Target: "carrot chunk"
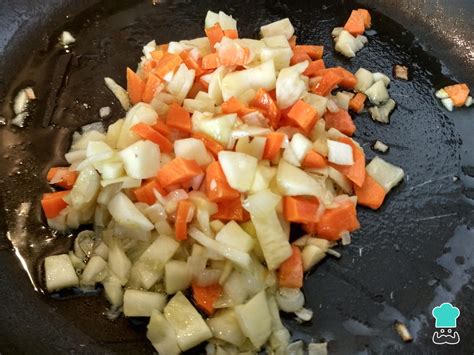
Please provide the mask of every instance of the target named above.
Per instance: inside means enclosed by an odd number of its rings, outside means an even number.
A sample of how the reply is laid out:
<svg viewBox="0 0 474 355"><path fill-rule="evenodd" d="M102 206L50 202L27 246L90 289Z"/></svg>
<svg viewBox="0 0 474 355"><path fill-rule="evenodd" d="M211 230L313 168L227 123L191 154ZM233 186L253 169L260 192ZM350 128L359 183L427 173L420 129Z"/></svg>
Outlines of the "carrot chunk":
<svg viewBox="0 0 474 355"><path fill-rule="evenodd" d="M222 113L225 114L235 113L240 117L242 117L249 113L256 111L247 107L236 98L233 95L231 98L223 103L222 102L221 109Z"/></svg>
<svg viewBox="0 0 474 355"><path fill-rule="evenodd" d="M175 103L172 103L169 108L169 110L167 114L166 123L169 127L178 129L183 132L190 133L192 129L192 125L191 118L189 112L179 105Z"/></svg>
<svg viewBox="0 0 474 355"><path fill-rule="evenodd" d="M215 51L215 44L219 43L222 39L224 36L224 32L218 22L211 27L205 29L206 36L208 37L210 44L212 50Z"/></svg>
<svg viewBox="0 0 474 355"><path fill-rule="evenodd" d="M360 187L355 184L354 189L358 199L358 204L369 207L373 209L378 209L383 203L386 193L383 187L374 179L368 174L366 174L364 184Z"/></svg>
<svg viewBox="0 0 474 355"><path fill-rule="evenodd" d="M349 18L344 26L344 30L348 31L350 33L354 36L361 35L363 34L365 30L365 26L364 17L361 12L357 10L353 10Z"/></svg>
<svg viewBox="0 0 474 355"><path fill-rule="evenodd" d="M70 191L58 191L60 192L47 193L43 194L42 198L41 203L45 216L50 219L57 217L63 209L65 209L68 205L64 199L64 197L68 195Z"/></svg>
<svg viewBox="0 0 474 355"><path fill-rule="evenodd" d="M320 72L325 69L325 64L323 60L321 59L317 59L319 60L312 61L308 66L303 73L303 75L305 75L309 77L312 77L320 75Z"/></svg>
<svg viewBox="0 0 474 355"><path fill-rule="evenodd" d="M176 54L168 53L167 51L159 61L157 66L154 71L157 76L164 80L166 76L170 73L174 72L179 66L182 62L182 60L180 56Z"/></svg>
<svg viewBox="0 0 474 355"><path fill-rule="evenodd" d="M469 95L470 90L469 90L468 86L464 83L444 87L445 92L446 91L453 102L455 107L460 107L464 105Z"/></svg>
<svg viewBox="0 0 474 355"><path fill-rule="evenodd" d="M197 161L184 159L180 157L177 157L163 166L159 171L157 175L158 181L160 185L164 188L184 183L196 176L203 174L202 170L196 162Z"/></svg>
<svg viewBox="0 0 474 355"><path fill-rule="evenodd" d="M266 139L263 155L263 159L265 159L272 160L276 158L280 152L285 135L283 133L277 132L274 132L270 133L266 136L267 140Z"/></svg>
<svg viewBox="0 0 474 355"><path fill-rule="evenodd" d="M202 59L202 65L203 69L215 69L219 67L220 65L220 61L219 57L217 53L211 53L207 55L205 55Z"/></svg>
<svg viewBox="0 0 474 355"><path fill-rule="evenodd" d="M199 286L194 282L192 284L192 290L193 298L198 308L202 311L206 313L206 315L211 316L215 310L214 305L221 295L223 291L222 286L218 283L203 287Z"/></svg>
<svg viewBox="0 0 474 355"><path fill-rule="evenodd" d="M218 211L210 217L213 219L218 219L226 221L233 220L237 222L244 222L250 219L250 215L242 206L240 196L238 198L219 203L217 203L218 207Z"/></svg>
<svg viewBox="0 0 474 355"><path fill-rule="evenodd" d="M314 107L313 107L302 100L298 100L291 108L287 115L288 120L293 126L300 127L304 132L309 133L319 118L317 112Z"/></svg>
<svg viewBox="0 0 474 355"><path fill-rule="evenodd" d="M301 62L306 61L311 62L311 58L308 54L307 52L302 49L298 49L298 46L295 46L297 47L293 50L293 54L290 60L290 65L294 65Z"/></svg>
<svg viewBox="0 0 474 355"><path fill-rule="evenodd" d="M191 55L191 50L185 50L180 53L180 56L184 63L188 68L189 69L193 69L195 72L195 76L197 77L201 77L199 76L203 75L203 70L200 65L198 61Z"/></svg>
<svg viewBox="0 0 474 355"><path fill-rule="evenodd" d="M170 130L168 126L162 121L161 120L157 120L157 122L151 127L155 130L163 135L163 136L168 137L170 134Z"/></svg>
<svg viewBox="0 0 474 355"><path fill-rule="evenodd" d="M145 88L145 84L144 80L139 77L134 71L129 68L127 68L127 90L132 104L136 104L141 101Z"/></svg>
<svg viewBox="0 0 474 355"><path fill-rule="evenodd" d="M47 180L50 184L54 177L55 178L60 180L53 184L69 190L73 188L78 176L78 172L70 170L66 167L53 167L48 170L47 176Z"/></svg>
<svg viewBox="0 0 474 355"><path fill-rule="evenodd" d="M324 121L325 119L327 129L334 128L338 130L344 134L350 136L352 136L356 129L356 127L351 117L347 111L341 109L340 111L334 112L327 111L324 115Z"/></svg>
<svg viewBox="0 0 474 355"><path fill-rule="evenodd" d="M360 8L361 9L357 9L357 12L363 17L364 21L364 25L365 29L367 29L371 27L371 16L368 10Z"/></svg>
<svg viewBox="0 0 474 355"><path fill-rule="evenodd" d="M318 83L311 89L313 93L322 96L326 96L330 94L333 89L335 89L338 84L340 84L343 79L340 74L330 70L328 72L327 68L324 73L320 82Z"/></svg>
<svg viewBox="0 0 474 355"><path fill-rule="evenodd" d="M292 255L286 260L281 264L278 270L278 281L279 287L292 288L301 288L303 285L303 265L301 253L300 249L296 246L292 246Z"/></svg>
<svg viewBox="0 0 474 355"><path fill-rule="evenodd" d="M250 103L250 107L253 107L259 110L267 119L272 127L275 128L277 127L279 122L281 113L279 109L274 100L269 93L262 88L260 88L257 92L255 96Z"/></svg>
<svg viewBox="0 0 474 355"><path fill-rule="evenodd" d="M306 155L302 163L303 167L306 168L323 168L327 166L327 162L325 158L321 155L312 149L306 154Z"/></svg>
<svg viewBox="0 0 474 355"><path fill-rule="evenodd" d="M361 113L364 108L364 104L367 97L365 94L359 92L350 100L349 104L349 108L353 111L357 113Z"/></svg>
<svg viewBox="0 0 474 355"><path fill-rule="evenodd" d="M188 236L187 233L187 226L189 222L190 214L194 208L192 203L188 200L179 200L177 207L175 223L175 234L178 241L186 240Z"/></svg>
<svg viewBox="0 0 474 355"><path fill-rule="evenodd" d="M237 39L239 38L238 33L238 31L234 29L226 29L228 30L223 30L224 36L229 38L232 39Z"/></svg>
<svg viewBox="0 0 474 355"><path fill-rule="evenodd" d="M296 45L295 50L300 50L307 54L312 60L322 59L324 47L323 46L311 45Z"/></svg>
<svg viewBox="0 0 474 355"><path fill-rule="evenodd" d="M168 194L158 183L154 178L150 180L145 182L140 187L133 190L133 192L137 201L151 205L156 202L156 197L153 190L157 190L161 194L165 196Z"/></svg>
<svg viewBox="0 0 474 355"><path fill-rule="evenodd" d="M158 145L159 145L161 151L168 154L173 151L173 145L170 140L154 129L150 126L142 122L132 126L131 130L140 137L146 140L148 140Z"/></svg>
<svg viewBox="0 0 474 355"><path fill-rule="evenodd" d="M316 222L319 205L319 200L315 197L293 196L285 196L283 200L283 214L286 220L290 222L305 223L312 223Z"/></svg>
<svg viewBox="0 0 474 355"><path fill-rule="evenodd" d="M338 207L326 210L317 224L317 234L321 237L330 240L336 240L340 239L343 232L351 232L361 227L357 218L356 207L352 201L349 200L341 203Z"/></svg>
<svg viewBox="0 0 474 355"><path fill-rule="evenodd" d="M162 82L160 78L152 73L149 73L146 83L144 91L142 97L142 101L146 103L150 103L153 99L159 87Z"/></svg>

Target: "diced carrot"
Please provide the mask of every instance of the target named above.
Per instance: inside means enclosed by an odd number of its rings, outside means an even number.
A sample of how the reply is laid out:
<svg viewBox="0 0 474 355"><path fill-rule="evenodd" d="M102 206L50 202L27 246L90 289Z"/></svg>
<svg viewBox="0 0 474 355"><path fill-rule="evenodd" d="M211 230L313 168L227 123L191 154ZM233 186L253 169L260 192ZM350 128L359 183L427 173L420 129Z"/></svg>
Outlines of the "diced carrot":
<svg viewBox="0 0 474 355"><path fill-rule="evenodd" d="M294 34L288 41L290 46L292 49L293 50L294 50L296 46L296 42L297 38Z"/></svg>
<svg viewBox="0 0 474 355"><path fill-rule="evenodd" d="M164 52L161 50L155 50L154 52L153 50L150 54L154 61L159 62L164 55Z"/></svg>
<svg viewBox="0 0 474 355"><path fill-rule="evenodd" d="M222 113L227 114L231 113L235 113L240 117L242 117L249 113L256 111L247 107L236 98L233 95L231 98L223 103L222 102L221 109Z"/></svg>
<svg viewBox="0 0 474 355"><path fill-rule="evenodd" d="M271 132L265 137L267 138L265 144L263 155L263 159L266 159L271 160L275 159L278 155L282 146L283 141L285 137L286 136L282 133L278 132Z"/></svg>
<svg viewBox="0 0 474 355"><path fill-rule="evenodd" d="M218 22L211 27L205 29L206 36L208 37L212 51L215 51L215 44L219 43L222 39L224 37L224 33Z"/></svg>
<svg viewBox="0 0 474 355"><path fill-rule="evenodd" d="M157 76L164 80L167 74L176 70L182 62L182 60L180 56L176 54L166 52L163 56L159 61L157 66L154 71Z"/></svg>
<svg viewBox="0 0 474 355"><path fill-rule="evenodd" d="M47 180L50 184L55 176L57 181L58 178L60 180L53 184L69 190L73 188L78 176L78 172L70 170L66 167L51 167L47 174Z"/></svg>
<svg viewBox="0 0 474 355"><path fill-rule="evenodd" d="M364 104L367 97L365 94L359 92L350 100L349 104L349 108L353 111L357 113L361 113L364 108Z"/></svg>
<svg viewBox="0 0 474 355"><path fill-rule="evenodd" d="M184 63L188 68L189 69L193 69L195 72L195 76L198 77L202 75L203 75L203 71L199 63L191 54L191 50L185 50L180 53L180 56Z"/></svg>
<svg viewBox="0 0 474 355"><path fill-rule="evenodd" d="M229 38L231 39L235 39L239 38L238 33L238 31L234 29L226 29L228 30L223 30L224 36Z"/></svg>
<svg viewBox="0 0 474 355"><path fill-rule="evenodd" d="M188 220L193 208L193 204L188 200L179 200L177 207L175 223L175 234L178 241L186 240L188 236L187 233L187 226L190 221Z"/></svg>
<svg viewBox="0 0 474 355"><path fill-rule="evenodd" d="M198 80L194 82L190 90L187 95L187 98L194 99L199 92L201 91L205 92L207 91L207 87L204 87L200 80Z"/></svg>
<svg viewBox="0 0 474 355"><path fill-rule="evenodd" d="M169 110L167 114L166 123L169 127L177 129L184 132L190 133L192 129L192 125L191 118L189 112L179 105L175 103L173 103L169 106Z"/></svg>
<svg viewBox="0 0 474 355"><path fill-rule="evenodd" d="M142 67L142 70L145 74L147 78L149 74L157 65L157 61L153 60L149 60L145 62Z"/></svg>
<svg viewBox="0 0 474 355"><path fill-rule="evenodd" d="M278 125L280 118L280 111L274 100L266 90L261 87L257 92L255 96L250 103L250 107L253 107L259 110L267 119L272 127L274 128L278 127Z"/></svg>
<svg viewBox="0 0 474 355"><path fill-rule="evenodd" d="M303 75L305 75L309 77L312 77L320 75L321 70L324 70L325 68L325 64L323 60L321 59L316 60L311 62L303 73Z"/></svg>
<svg viewBox="0 0 474 355"><path fill-rule="evenodd" d="M324 115L324 119L326 123L326 129L333 128L338 130L344 134L350 136L352 136L356 129L356 127L351 117L347 111L341 109L340 111L334 112L327 111Z"/></svg>
<svg viewBox="0 0 474 355"><path fill-rule="evenodd" d="M219 152L225 149L223 147L222 145L206 135L199 132L193 132L191 136L194 138L201 140L209 151L211 152L215 159L216 158L217 158Z"/></svg>
<svg viewBox="0 0 474 355"><path fill-rule="evenodd" d="M43 194L42 198L41 203L45 216L50 219L57 217L63 209L67 207L68 205L63 198L68 195L70 191L58 191L60 192L47 193Z"/></svg>
<svg viewBox="0 0 474 355"><path fill-rule="evenodd" d="M146 83L144 91L142 97L142 101L146 103L150 103L153 99L157 90L162 82L160 78L152 73L149 73Z"/></svg>
<svg viewBox="0 0 474 355"><path fill-rule="evenodd" d="M213 202L222 202L236 199L240 197L240 193L229 185L222 169L218 161L215 161L208 166L206 170L205 184L206 188L206 193L209 200Z"/></svg>
<svg viewBox="0 0 474 355"><path fill-rule="evenodd" d="M444 87L444 89L453 102L455 107L460 107L464 105L469 95L470 91L469 87L464 83Z"/></svg>
<svg viewBox="0 0 474 355"><path fill-rule="evenodd" d="M198 175L203 174L202 170L195 160L189 160L179 157L177 157L163 166L159 171L157 175L158 182L163 188L167 188L174 185L178 185L186 182Z"/></svg>
<svg viewBox="0 0 474 355"><path fill-rule="evenodd" d="M313 60L321 59L323 55L324 46L310 45L297 45L294 50L301 50L306 53L307 53L309 57Z"/></svg>
<svg viewBox="0 0 474 355"><path fill-rule="evenodd" d="M316 109L302 100L298 100L293 106L288 113L288 119L290 120L291 124L297 127L300 127L304 132L309 133L319 118Z"/></svg>
<svg viewBox="0 0 474 355"><path fill-rule="evenodd" d="M359 188L356 184L354 187L355 192L357 196L357 203L374 209L378 209L383 203L386 193L383 187L374 179L368 174L366 174L364 184Z"/></svg>
<svg viewBox="0 0 474 355"><path fill-rule="evenodd" d="M358 11L357 12L363 17L364 21L364 25L365 29L367 29L371 27L371 16L368 10L360 8L356 10Z"/></svg>
<svg viewBox="0 0 474 355"><path fill-rule="evenodd" d="M349 166L345 165L341 165L331 164L334 168L338 170L357 186L361 187L364 183L366 177L365 160L365 155L363 150L359 147L356 144L352 139L345 137L340 137L338 141L349 145L352 147L354 164Z"/></svg>
<svg viewBox="0 0 474 355"><path fill-rule="evenodd" d="M205 55L202 59L202 68L205 69L215 69L219 67L220 65L220 60L218 54L219 53L211 53L207 55Z"/></svg>
<svg viewBox="0 0 474 355"><path fill-rule="evenodd" d="M357 79L354 74L344 68L340 67L336 67L334 68L330 68L335 71L340 75L342 76L342 79L338 85L340 87L346 89L354 89L357 84Z"/></svg>
<svg viewBox="0 0 474 355"><path fill-rule="evenodd" d="M313 223L317 221L317 216L319 205L319 200L315 197L293 196L285 196L283 199L283 214L286 220L290 222L305 223Z"/></svg>
<svg viewBox="0 0 474 355"><path fill-rule="evenodd" d="M294 65L301 62L306 61L311 62L311 58L306 51L302 50L303 49L298 49L298 46L295 46L297 47L293 50L293 54L290 60L290 65Z"/></svg>
<svg viewBox="0 0 474 355"><path fill-rule="evenodd" d="M292 246L292 255L286 260L281 264L278 270L278 283L279 287L290 288L301 288L303 285L303 265L301 253L300 249L296 246Z"/></svg>
<svg viewBox="0 0 474 355"><path fill-rule="evenodd" d="M160 146L160 150L164 153L171 153L173 150L173 145L170 140L154 129L150 126L142 122L140 122L132 127L131 130L140 137L146 140L148 140Z"/></svg>
<svg viewBox="0 0 474 355"><path fill-rule="evenodd" d="M220 64L226 66L244 66L247 62L249 55L249 49L245 47L242 47L234 43L222 43L220 46L218 51L219 61Z"/></svg>
<svg viewBox="0 0 474 355"><path fill-rule="evenodd" d="M343 232L351 232L361 227L360 226L357 216L355 204L352 201L348 200L343 202L336 208L326 209L320 220L317 224L317 233L319 237L330 240L336 240L340 239Z"/></svg>
<svg viewBox="0 0 474 355"><path fill-rule="evenodd" d="M249 214L242 206L240 196L238 198L219 203L217 203L218 207L218 211L210 217L213 219L218 219L222 220L227 221L233 220L237 222L244 222L249 220L250 216Z"/></svg>
<svg viewBox="0 0 474 355"><path fill-rule="evenodd" d="M327 166L327 162L325 158L321 155L312 149L306 154L306 155L302 163L303 167L306 168L323 168Z"/></svg>
<svg viewBox="0 0 474 355"><path fill-rule="evenodd" d="M167 193L160 187L158 183L155 179L151 179L151 180L144 182L140 187L133 190L133 192L137 201L151 205L156 202L156 197L154 193L154 189L161 193L164 192L164 196Z"/></svg>
<svg viewBox="0 0 474 355"><path fill-rule="evenodd" d="M155 130L164 136L167 137L170 135L170 130L168 126L162 121L161 120L157 120L155 124L151 127Z"/></svg>
<svg viewBox="0 0 474 355"><path fill-rule="evenodd" d="M141 101L143 93L145 89L145 83L134 71L129 68L127 68L127 90L132 104L136 104Z"/></svg>
<svg viewBox="0 0 474 355"><path fill-rule="evenodd" d="M197 306L201 311L205 312L207 316L212 316L215 310L214 306L215 302L219 299L223 291L223 287L217 283L207 286L203 287L199 286L194 282L192 284L192 290L193 298Z"/></svg>
<svg viewBox="0 0 474 355"><path fill-rule="evenodd" d="M161 44L158 46L162 52L166 53L167 51L168 53L169 44L167 43L165 44Z"/></svg>
<svg viewBox="0 0 474 355"><path fill-rule="evenodd" d="M361 35L364 33L365 29L365 24L363 15L359 11L355 10L353 10L349 18L344 26L344 30L348 31L350 33L354 36Z"/></svg>
<svg viewBox="0 0 474 355"><path fill-rule="evenodd" d="M330 94L333 89L343 80L343 77L333 71L326 71L322 76L322 77L321 81L314 86L311 90L316 94L322 96L326 96Z"/></svg>
<svg viewBox="0 0 474 355"><path fill-rule="evenodd" d="M301 225L303 230L307 233L310 234L316 235L318 231L317 230L317 223L306 223Z"/></svg>

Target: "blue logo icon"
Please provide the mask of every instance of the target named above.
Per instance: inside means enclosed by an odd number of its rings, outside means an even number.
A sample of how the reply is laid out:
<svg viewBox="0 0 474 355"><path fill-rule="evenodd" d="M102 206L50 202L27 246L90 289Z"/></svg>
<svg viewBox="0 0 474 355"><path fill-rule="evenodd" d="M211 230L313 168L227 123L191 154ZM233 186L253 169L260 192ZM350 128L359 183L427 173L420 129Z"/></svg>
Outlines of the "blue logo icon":
<svg viewBox="0 0 474 355"><path fill-rule="evenodd" d="M432 314L435 319L435 328L440 329L434 332L432 340L434 344L441 345L445 344L452 345L458 344L460 341L460 337L458 332L452 329L457 327L457 319L460 315L460 310L456 307L449 303L444 303L432 309Z"/></svg>

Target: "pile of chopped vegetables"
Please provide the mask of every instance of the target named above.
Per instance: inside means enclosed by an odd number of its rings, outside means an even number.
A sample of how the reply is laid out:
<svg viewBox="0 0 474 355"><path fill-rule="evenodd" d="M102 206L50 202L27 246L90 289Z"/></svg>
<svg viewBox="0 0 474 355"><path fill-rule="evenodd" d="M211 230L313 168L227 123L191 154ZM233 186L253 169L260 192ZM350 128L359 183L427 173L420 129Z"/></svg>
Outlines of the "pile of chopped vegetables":
<svg viewBox="0 0 474 355"><path fill-rule="evenodd" d="M127 317L150 317L147 336L159 354L176 354L207 341L207 353L254 353L261 348L275 354L300 353L302 342L290 343L290 334L280 320L279 311L294 313L302 322L312 320L312 311L304 308L303 275L329 254L339 256L332 246L350 243L350 233L360 228L356 205L379 209L389 191L403 179L403 170L376 156L367 166L364 150L352 137L356 128L349 112L362 113L367 96L374 105L371 109L373 119L386 122L395 105L387 90L389 77L361 68L354 74L341 67L325 68L322 46L297 44L292 24L287 18L261 27L261 40L239 38L235 19L221 12L208 12L205 21L205 37L159 45L152 41L143 48L143 56L136 71L127 68L127 91L109 77L104 80L127 112L125 117L110 125L106 132L91 129L82 134L76 133L66 158L71 166L51 168L46 179L59 190L44 194L41 203L49 226L60 231L73 230L84 224L94 224L94 229L80 232L69 254L50 256L45 261L46 287L51 292L70 287L93 287L101 283L114 315L122 313ZM370 13L361 9L353 12L344 29L336 31L336 49L352 56L367 40L361 35L370 24ZM289 238L291 224L300 224L307 234L294 241ZM310 353L325 353L325 343L309 345Z"/></svg>

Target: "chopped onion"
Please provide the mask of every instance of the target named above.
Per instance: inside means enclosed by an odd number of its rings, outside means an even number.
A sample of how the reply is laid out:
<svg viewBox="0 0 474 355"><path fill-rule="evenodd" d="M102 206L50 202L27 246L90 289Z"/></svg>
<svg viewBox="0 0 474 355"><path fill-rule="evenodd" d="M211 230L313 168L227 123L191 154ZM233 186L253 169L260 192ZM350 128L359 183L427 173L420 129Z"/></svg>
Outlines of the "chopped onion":
<svg viewBox="0 0 474 355"><path fill-rule="evenodd" d="M285 312L290 313L296 312L302 308L304 304L305 299L303 294L300 289L284 288L279 288L276 294L276 300L280 309Z"/></svg>
<svg viewBox="0 0 474 355"><path fill-rule="evenodd" d="M283 35L288 40L293 36L294 32L294 28L289 19L285 18L260 27L260 30L262 37L267 37L279 35Z"/></svg>
<svg viewBox="0 0 474 355"><path fill-rule="evenodd" d="M207 319L207 323L211 329L215 338L225 341L236 346L242 346L246 339L240 328L237 318L233 309L227 309L218 312L211 318Z"/></svg>
<svg viewBox="0 0 474 355"><path fill-rule="evenodd" d="M227 181L231 187L241 192L246 192L251 188L256 172L258 160L254 157L250 155L242 153L227 151L221 151L218 155L219 162L226 177Z"/></svg>
<svg viewBox="0 0 474 355"><path fill-rule="evenodd" d="M404 176L404 171L400 168L387 162L381 158L376 156L366 167L367 173L379 183L384 189L388 193L391 189L402 181Z"/></svg>
<svg viewBox="0 0 474 355"><path fill-rule="evenodd" d="M76 42L76 40L72 35L71 33L67 31L63 31L59 39L61 45L67 48L69 45L75 42Z"/></svg>
<svg viewBox="0 0 474 355"><path fill-rule="evenodd" d="M370 88L365 91L365 93L370 100L370 101L376 105L379 105L385 102L390 99L388 92L384 83L381 79L380 81L375 82Z"/></svg>
<svg viewBox="0 0 474 355"><path fill-rule="evenodd" d="M307 67L309 62L305 61L283 69L279 72L278 77L276 81L276 93L277 103L280 109L284 109L292 105L307 91L307 87L305 82L301 78L300 74L302 74Z"/></svg>
<svg viewBox="0 0 474 355"><path fill-rule="evenodd" d="M221 270L205 269L200 272L196 274L195 275L193 279L199 287L206 287L215 284L217 284L221 275L222 271Z"/></svg>
<svg viewBox="0 0 474 355"><path fill-rule="evenodd" d="M369 111L373 120L376 121L383 123L389 123L389 119L391 113L395 107L396 103L393 99L389 99L384 105L377 107L377 106L369 108Z"/></svg>
<svg viewBox="0 0 474 355"><path fill-rule="evenodd" d="M308 322L312 320L313 316L313 311L302 307L301 309L293 313L298 317L298 319L304 322Z"/></svg>
<svg viewBox="0 0 474 355"><path fill-rule="evenodd" d="M471 106L473 102L473 98L471 96L467 96L469 97L466 99L465 105L466 107L470 107Z"/></svg>
<svg viewBox="0 0 474 355"><path fill-rule="evenodd" d="M375 145L374 143L373 149L377 150L383 153L386 153L388 151L389 147L389 146L382 142L378 140L376 140Z"/></svg>
<svg viewBox="0 0 474 355"><path fill-rule="evenodd" d="M354 164L352 148L350 145L336 141L332 140L327 140L328 150L328 161L335 164L342 165L352 165Z"/></svg>
<svg viewBox="0 0 474 355"><path fill-rule="evenodd" d="M363 68L359 68L354 75L355 75L357 79L357 83L354 89L360 92L364 92L371 87L374 82L374 80L373 76L371 72Z"/></svg>
<svg viewBox="0 0 474 355"><path fill-rule="evenodd" d="M390 78L386 75L382 73L378 72L376 72L372 74L373 76L374 82L381 81L382 81L387 88L390 83Z"/></svg>
<svg viewBox="0 0 474 355"><path fill-rule="evenodd" d="M105 77L104 80L106 85L109 89L119 101L123 109L127 111L130 109L130 100L128 94L128 93L124 88L119 85L112 79L108 77Z"/></svg>
<svg viewBox="0 0 474 355"><path fill-rule="evenodd" d="M453 111L454 105L454 103L452 99L450 98L445 98L441 100L441 101L444 107L449 111Z"/></svg>
<svg viewBox="0 0 474 355"><path fill-rule="evenodd" d="M351 243L351 236L349 232L343 232L341 235L341 241L343 246L352 244Z"/></svg>
<svg viewBox="0 0 474 355"><path fill-rule="evenodd" d="M320 262L325 258L326 254L324 250L319 247L315 245L307 244L309 245L305 245L302 251L302 256L304 271L307 271ZM310 240L315 239L315 238L310 237Z"/></svg>
<svg viewBox="0 0 474 355"><path fill-rule="evenodd" d="M308 355L327 355L328 353L327 348L327 344L326 342L324 343L312 343L308 344Z"/></svg>
<svg viewBox="0 0 474 355"><path fill-rule="evenodd" d="M330 99L328 99L327 104L327 108L330 112L334 113L339 111L340 109L340 108L334 100Z"/></svg>
<svg viewBox="0 0 474 355"><path fill-rule="evenodd" d="M137 208L126 195L120 192L109 202L108 207L110 213L115 220L119 223L128 226L132 226L139 229L147 231L154 229L153 225Z"/></svg>

